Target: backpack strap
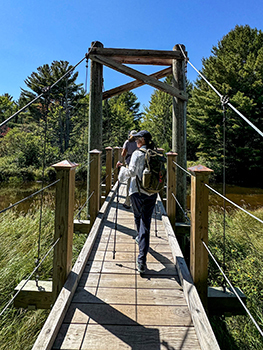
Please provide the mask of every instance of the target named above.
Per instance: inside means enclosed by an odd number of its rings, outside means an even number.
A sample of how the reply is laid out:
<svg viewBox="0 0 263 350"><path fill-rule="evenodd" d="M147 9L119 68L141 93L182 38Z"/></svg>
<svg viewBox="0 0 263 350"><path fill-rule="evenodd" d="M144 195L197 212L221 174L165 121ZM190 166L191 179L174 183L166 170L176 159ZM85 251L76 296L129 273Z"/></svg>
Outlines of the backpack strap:
<svg viewBox="0 0 263 350"><path fill-rule="evenodd" d="M141 195L141 193L140 186L141 188L140 184L140 181L137 175L136 176L136 182L138 190L139 195ZM146 160L146 154L147 150L143 148L144 149L140 148L139 147L139 151L143 152L145 155L145 162Z"/></svg>

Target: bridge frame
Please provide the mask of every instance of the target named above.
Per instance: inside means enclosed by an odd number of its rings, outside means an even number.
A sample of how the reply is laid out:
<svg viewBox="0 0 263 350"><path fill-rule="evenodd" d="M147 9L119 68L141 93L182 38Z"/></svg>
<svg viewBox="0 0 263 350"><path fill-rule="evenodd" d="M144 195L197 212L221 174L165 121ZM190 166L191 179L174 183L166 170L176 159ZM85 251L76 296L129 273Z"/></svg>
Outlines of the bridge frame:
<svg viewBox="0 0 263 350"><path fill-rule="evenodd" d="M172 151L178 153L177 163L184 168L187 168L186 157L186 104L188 97L186 91L186 61L187 53L184 45L175 45L173 49L169 51L165 50L122 49L112 48L105 48L101 42L97 41L91 43L87 57L91 59L90 72L89 121L88 150L97 149L102 151L102 102L103 100L146 84L165 92L171 95L173 99L172 141ZM103 65L135 79L134 81L120 86L107 91L103 92ZM178 171L177 176L177 198L184 210L186 209L186 175L183 171ZM139 71L125 65L126 64L139 65L149 65L168 66L168 67L151 75L147 75ZM158 80L172 73L173 80L172 86L164 82ZM183 214L180 210L176 210L176 222L184 222ZM87 189L88 197L91 192L90 187L90 174L88 169L87 180ZM88 163L91 157L88 154Z"/></svg>

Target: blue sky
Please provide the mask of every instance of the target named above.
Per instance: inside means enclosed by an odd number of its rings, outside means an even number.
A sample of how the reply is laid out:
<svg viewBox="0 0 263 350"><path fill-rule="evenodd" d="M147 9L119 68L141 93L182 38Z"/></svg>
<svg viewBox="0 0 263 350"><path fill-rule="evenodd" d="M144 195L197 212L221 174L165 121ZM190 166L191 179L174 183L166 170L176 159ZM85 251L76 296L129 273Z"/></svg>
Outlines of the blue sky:
<svg viewBox="0 0 263 350"><path fill-rule="evenodd" d="M48 0L44 1L16 0L1 0L1 12L0 31L1 35L0 56L0 94L9 93L16 101L19 97L21 88L25 88L24 80L42 64L50 64L55 60L67 60L70 64L74 65L84 57L92 41L101 41L105 47L171 50L176 43L185 44L191 63L200 70L202 66L202 58L210 56L212 47L226 34L237 25L245 25L262 30L263 4L260 0L223 0L219 1L203 0L132 0L91 1L87 0ZM104 72L104 90L129 82L130 78L105 67ZM153 88L146 86L133 90L142 106L148 105ZM78 83L85 83L86 67L85 61L78 67L79 75ZM149 74L162 68L154 66L134 67ZM189 65L187 76L193 82L198 74Z"/></svg>

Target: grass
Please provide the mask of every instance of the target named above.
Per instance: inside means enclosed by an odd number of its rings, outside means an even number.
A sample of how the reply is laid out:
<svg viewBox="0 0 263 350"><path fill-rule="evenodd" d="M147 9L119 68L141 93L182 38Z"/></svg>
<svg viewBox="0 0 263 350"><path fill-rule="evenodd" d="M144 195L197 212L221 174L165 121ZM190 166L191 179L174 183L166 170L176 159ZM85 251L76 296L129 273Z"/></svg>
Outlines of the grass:
<svg viewBox="0 0 263 350"><path fill-rule="evenodd" d="M262 330L263 328L263 242L262 238L263 234L263 225L259 222L248 215L240 211L232 211L226 215L226 239L225 250L226 274L233 286L240 288L247 297L247 307ZM250 316L241 316L223 317L212 317L211 321L214 331L222 349L233 350L259 350L263 349L263 339L249 317ZM223 214L213 210L209 212L209 247L222 268L223 265ZM222 284L222 277L215 264L210 259L209 276L210 285L217 286ZM261 208L252 213L262 220L263 218L263 209Z"/></svg>
<svg viewBox="0 0 263 350"><path fill-rule="evenodd" d="M21 215L14 210L3 213L0 218L1 222L0 237L1 244L0 257L0 313L12 297L14 289L22 279L26 279L35 268L35 259L38 254L39 216L39 210L34 211L30 209L27 214ZM49 313L49 310L32 310L16 309L10 306L0 318L0 350L27 350L31 349ZM42 224L40 258L44 256L49 249L53 242L54 224L54 212L47 203L43 211ZM39 270L40 280L46 280L52 278L52 259L53 255L52 251ZM73 250L74 255L73 260L75 261L86 238L85 235L74 235Z"/></svg>

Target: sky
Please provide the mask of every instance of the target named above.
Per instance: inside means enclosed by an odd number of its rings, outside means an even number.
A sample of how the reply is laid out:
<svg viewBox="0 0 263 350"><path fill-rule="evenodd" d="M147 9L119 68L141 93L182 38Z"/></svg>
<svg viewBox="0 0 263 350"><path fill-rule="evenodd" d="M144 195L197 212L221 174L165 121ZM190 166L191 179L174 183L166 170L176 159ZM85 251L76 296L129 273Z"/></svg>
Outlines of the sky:
<svg viewBox="0 0 263 350"><path fill-rule="evenodd" d="M44 64L50 64L57 59L67 61L73 66L79 62L85 55L93 41L99 41L107 48L151 49L156 50L172 50L175 44L181 44L185 45L190 62L198 69L202 69L202 58L210 57L212 47L217 45L222 38L237 25L248 25L252 28L263 29L263 2L256 0L212 0L132 0L102 0L98 1L82 0L37 0L0 0L1 12L0 31L1 35L0 46L0 95L8 93L16 100L20 97L21 88L26 88L24 80ZM132 79L106 67L104 67L104 86L105 90L127 83ZM133 90L141 104L141 109L148 105L154 89L148 86L144 86ZM78 83L85 83L87 77L89 86L89 71L84 60L77 68L79 74ZM132 66L146 74L150 74L164 68L155 66ZM198 75L192 67L188 64L187 73L187 78L194 82Z"/></svg>

